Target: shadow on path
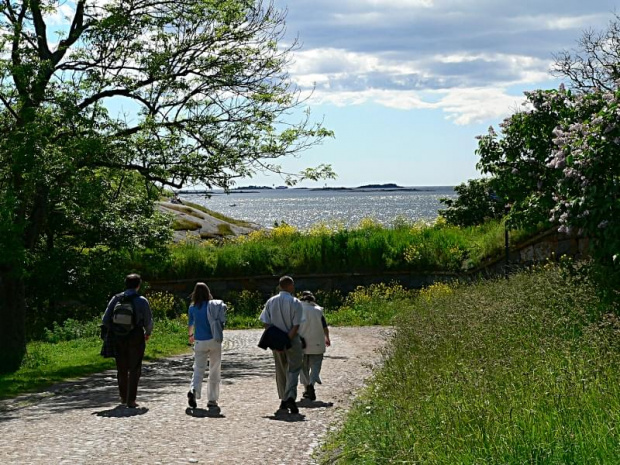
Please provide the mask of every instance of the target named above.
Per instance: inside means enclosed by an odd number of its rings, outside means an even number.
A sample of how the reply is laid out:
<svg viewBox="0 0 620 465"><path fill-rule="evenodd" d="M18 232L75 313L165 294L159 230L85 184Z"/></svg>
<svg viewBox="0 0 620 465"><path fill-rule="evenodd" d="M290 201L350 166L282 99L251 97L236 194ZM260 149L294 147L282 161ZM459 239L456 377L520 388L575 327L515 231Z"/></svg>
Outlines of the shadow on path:
<svg viewBox="0 0 620 465"><path fill-rule="evenodd" d="M301 422L306 421L305 415L301 414L291 414L285 413L281 414L275 413L272 415L264 416L263 418L271 420L291 423L294 422Z"/></svg>
<svg viewBox="0 0 620 465"><path fill-rule="evenodd" d="M30 394L1 402L2 412L0 421L8 422L17 417L32 416L39 417L46 414L62 413L77 409L92 409L109 408L100 412L94 412L101 416L133 416L125 412L119 413L116 408L109 407L118 402L118 390L115 370L108 371L91 375L86 378L60 383L52 386L44 392ZM193 354L188 354L183 356L144 363L138 390L138 403L154 402L166 395L185 391L191 379L193 368ZM271 354L251 353L232 350L223 353L222 372L222 383L233 384L242 379L269 377L274 377L275 368ZM37 404L36 412L26 409Z"/></svg>
<svg viewBox="0 0 620 465"><path fill-rule="evenodd" d="M221 414L220 408L211 408L205 409L197 408L193 409L189 407L185 411L186 415L198 418L225 418L225 415Z"/></svg>
<svg viewBox="0 0 620 465"><path fill-rule="evenodd" d="M334 402L312 401L308 399L303 399L299 401L298 400L297 405L300 408L314 409L317 408L329 408L334 406Z"/></svg>
<svg viewBox="0 0 620 465"><path fill-rule="evenodd" d="M129 408L123 405L120 405L115 408L92 413L92 414L100 417L115 418L121 418L132 417L146 414L150 409L143 407L133 408Z"/></svg>

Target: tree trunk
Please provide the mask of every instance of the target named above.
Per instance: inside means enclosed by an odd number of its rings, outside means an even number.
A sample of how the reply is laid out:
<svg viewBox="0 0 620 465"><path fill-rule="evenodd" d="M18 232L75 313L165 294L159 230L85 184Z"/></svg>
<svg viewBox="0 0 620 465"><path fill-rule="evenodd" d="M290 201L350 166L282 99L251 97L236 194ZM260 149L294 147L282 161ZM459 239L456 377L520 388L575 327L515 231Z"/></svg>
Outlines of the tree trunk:
<svg viewBox="0 0 620 465"><path fill-rule="evenodd" d="M16 371L20 366L26 352L25 321L26 308L25 301L25 283L23 278L11 276L6 274L0 274L0 373L7 373Z"/></svg>

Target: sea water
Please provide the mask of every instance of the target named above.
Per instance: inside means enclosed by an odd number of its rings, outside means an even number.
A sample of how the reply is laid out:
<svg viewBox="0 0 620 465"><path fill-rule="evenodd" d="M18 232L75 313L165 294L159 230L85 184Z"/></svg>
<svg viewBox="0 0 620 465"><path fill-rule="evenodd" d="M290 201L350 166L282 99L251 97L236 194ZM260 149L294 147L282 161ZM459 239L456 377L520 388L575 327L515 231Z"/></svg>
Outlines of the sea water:
<svg viewBox="0 0 620 465"><path fill-rule="evenodd" d="M438 210L445 207L440 203L440 198L455 198L453 187L441 187L424 187L406 188L402 190L384 189L344 189L340 190L322 189L240 189L229 194L215 193L208 197L203 194L182 194L180 198L199 204L233 218L256 223L264 227L270 227L284 222L300 229L306 229L318 223L339 224L345 227L354 227L367 217L389 227L401 219L411 222L436 220L438 214Z"/></svg>

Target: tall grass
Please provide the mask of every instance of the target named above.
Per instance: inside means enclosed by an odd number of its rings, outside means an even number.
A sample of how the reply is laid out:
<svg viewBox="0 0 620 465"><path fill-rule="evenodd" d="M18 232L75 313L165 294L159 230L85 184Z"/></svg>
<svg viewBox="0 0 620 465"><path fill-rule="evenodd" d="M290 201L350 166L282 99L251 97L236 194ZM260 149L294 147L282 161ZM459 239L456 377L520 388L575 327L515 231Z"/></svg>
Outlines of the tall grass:
<svg viewBox="0 0 620 465"><path fill-rule="evenodd" d="M397 333L388 351L389 358L348 416L341 430L332 436L323 456L324 462L354 463L503 464L618 463L620 451L620 322L615 315L605 315L592 285L582 277L572 277L555 268L533 273L522 273L509 279L466 286L434 285L412 301L397 321Z"/></svg>
<svg viewBox="0 0 620 465"><path fill-rule="evenodd" d="M201 242L185 241L172 247L170 260L162 266L144 271L151 278L186 278L196 276L223 276L262 275L288 273L306 274L327 271L333 273L346 272L409 271L453 271L466 270L476 267L486 258L500 253L504 244L504 225L500 222L492 222L479 226L467 228L452 227L439 223L434 225L412 224L401 221L389 228L369 220L363 220L358 227L349 229L319 225L308 231L300 231L285 224L268 231L257 231L249 235L225 240Z"/></svg>

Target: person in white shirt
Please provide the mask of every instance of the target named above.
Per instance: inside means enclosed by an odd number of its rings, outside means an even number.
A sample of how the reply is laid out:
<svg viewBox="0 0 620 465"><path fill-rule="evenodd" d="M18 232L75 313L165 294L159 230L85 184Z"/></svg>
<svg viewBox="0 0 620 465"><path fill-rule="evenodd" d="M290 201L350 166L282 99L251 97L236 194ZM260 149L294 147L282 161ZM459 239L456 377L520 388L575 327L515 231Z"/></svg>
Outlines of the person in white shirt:
<svg viewBox="0 0 620 465"><path fill-rule="evenodd" d="M266 303L260 316L260 320L266 329L273 326L288 334L291 343L291 347L283 351L273 351L276 369L276 380L278 395L281 401L278 411L289 411L293 414L298 414L299 410L295 402L297 395L297 388L299 380L299 376L302 366L302 349L301 342L298 332L303 315L302 303L292 295L295 289L293 279L288 276L282 276L279 281L279 286L281 290L278 295L271 297Z"/></svg>
<svg viewBox="0 0 620 465"><path fill-rule="evenodd" d="M304 315L299 331L304 347L303 363L300 378L301 383L305 386L303 397L312 401L316 400L315 384L322 384L320 375L324 354L326 350L331 344L329 336L329 330L323 312L323 308L317 305L314 295L309 291L303 291L301 298Z"/></svg>

